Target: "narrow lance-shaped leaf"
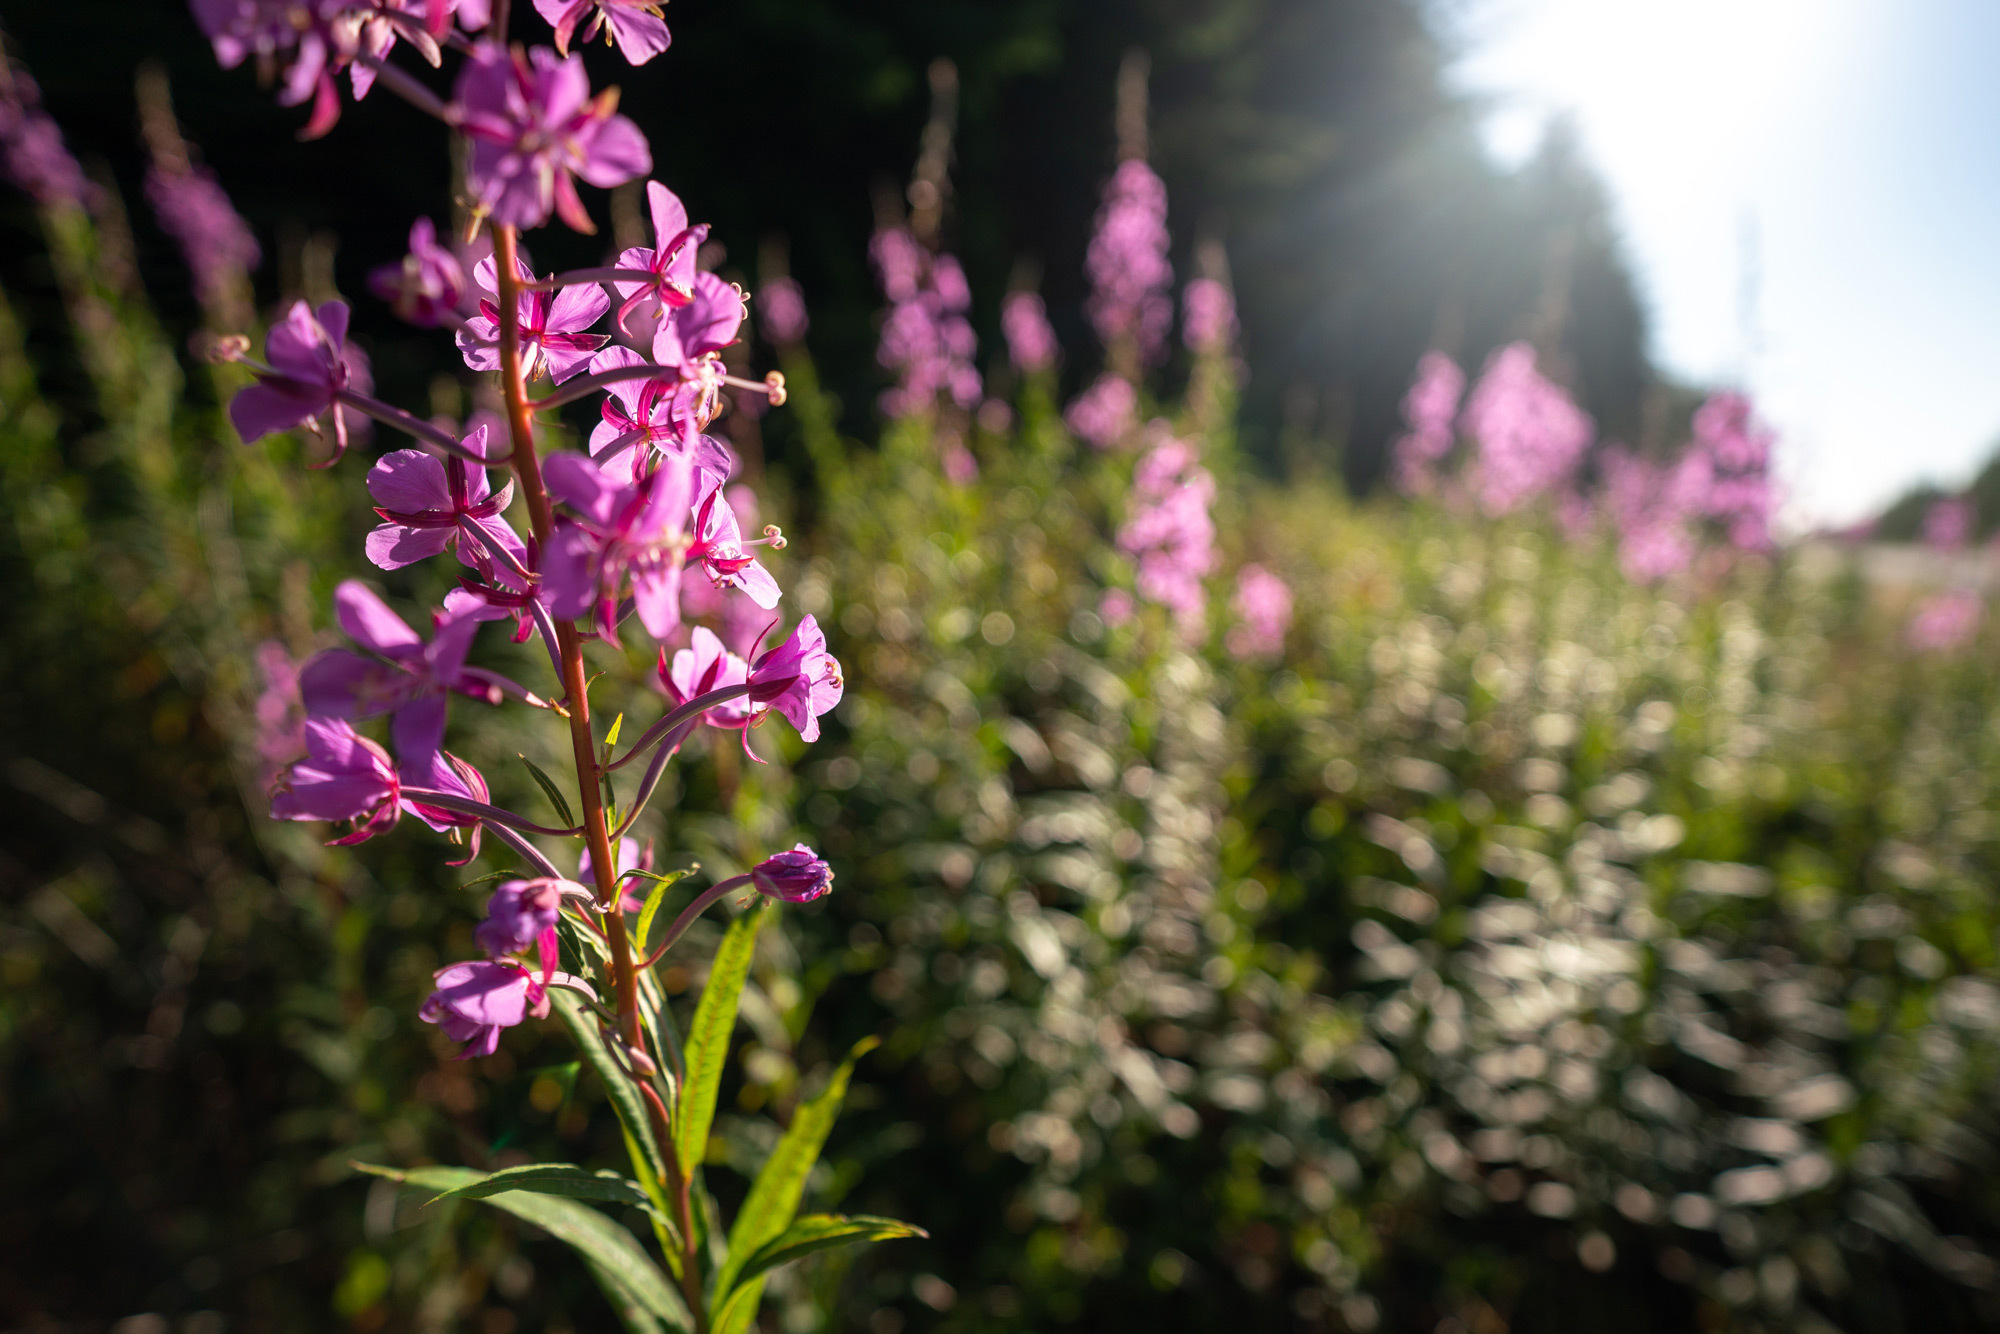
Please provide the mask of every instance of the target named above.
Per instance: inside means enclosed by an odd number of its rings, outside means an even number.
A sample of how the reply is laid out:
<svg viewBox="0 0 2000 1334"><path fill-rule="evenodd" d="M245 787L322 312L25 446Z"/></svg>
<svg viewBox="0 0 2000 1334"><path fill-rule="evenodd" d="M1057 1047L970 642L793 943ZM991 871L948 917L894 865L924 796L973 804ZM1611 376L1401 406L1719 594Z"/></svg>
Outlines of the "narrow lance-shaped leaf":
<svg viewBox="0 0 2000 1334"><path fill-rule="evenodd" d="M483 1180L445 1190L437 1199L457 1198L480 1199L508 1190L618 1203L649 1211L654 1208L653 1202L639 1183L609 1171L594 1172L576 1165L532 1163L505 1169L486 1175Z"/></svg>
<svg viewBox="0 0 2000 1334"><path fill-rule="evenodd" d="M568 802L551 777L525 755L518 756L530 771L532 776L548 798L555 809L564 826L573 826L575 822Z"/></svg>
<svg viewBox="0 0 2000 1334"><path fill-rule="evenodd" d="M711 1334L737 1334L753 1320L763 1287L763 1277L740 1280L749 1262L764 1246L782 1236L793 1223L808 1178L819 1157L844 1098L856 1062L881 1041L872 1036L856 1043L821 1093L797 1109L791 1123L755 1179L729 1234L728 1258L714 1286L717 1314L728 1319L711 1321Z"/></svg>
<svg viewBox="0 0 2000 1334"><path fill-rule="evenodd" d="M747 1292L749 1285L773 1269L817 1252L849 1245L915 1237L924 1238L929 1235L924 1229L894 1219L865 1215L813 1214L798 1218L783 1234L760 1247L743 1266L736 1278L737 1290ZM731 1314L724 1310L724 1320Z"/></svg>
<svg viewBox="0 0 2000 1334"><path fill-rule="evenodd" d="M644 905L637 923L634 937L636 948L642 956L647 953L651 926L667 899L669 889L677 882L692 873L691 869L666 873L635 871L629 874L636 876L642 875L656 882L654 889Z"/></svg>
<svg viewBox="0 0 2000 1334"><path fill-rule="evenodd" d="M549 994L557 1014L569 1029L580 1051L606 1089L614 1109L629 1138L641 1148L634 1164L643 1181L648 1172L656 1183L667 1175L640 1092L603 1044L595 1017L579 997L565 990L552 988Z"/></svg>
<svg viewBox="0 0 2000 1334"><path fill-rule="evenodd" d="M762 900L732 923L717 951L691 1025L685 1050L685 1077L682 1083L674 1129L676 1154L685 1175L691 1178L704 1156L742 989L752 962L756 937L769 908Z"/></svg>
<svg viewBox="0 0 2000 1334"><path fill-rule="evenodd" d="M611 1218L573 1199L518 1190L503 1190L483 1198L482 1202L533 1224L579 1252L629 1330L653 1334L662 1324L675 1331L689 1330L693 1322L681 1296L628 1230ZM483 1184L492 1175L465 1168L435 1167L402 1170L355 1162L358 1170L446 1195Z"/></svg>

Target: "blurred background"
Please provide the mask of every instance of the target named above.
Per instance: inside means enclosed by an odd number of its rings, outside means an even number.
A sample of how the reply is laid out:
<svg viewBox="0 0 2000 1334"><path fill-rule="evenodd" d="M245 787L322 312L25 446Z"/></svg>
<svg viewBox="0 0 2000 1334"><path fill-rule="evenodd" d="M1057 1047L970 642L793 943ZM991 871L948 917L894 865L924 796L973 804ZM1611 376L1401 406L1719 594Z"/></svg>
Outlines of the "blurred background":
<svg viewBox="0 0 2000 1334"><path fill-rule="evenodd" d="M741 365L787 372L791 405L725 422L789 548L787 609L827 623L849 690L826 740L749 767L723 745L693 752L649 832L672 862L728 866L803 837L835 863L836 893L766 934L712 1170L745 1162L835 1053L878 1031L813 1198L921 1222L933 1235L774 1281L769 1330L1270 1329L1392 1331L1985 1329L2000 1321L1999 989L1990 533L2000 522L1993 214L1994 14L1972 1L1590 5L1579 0L679 0L672 52L640 70L588 53L653 143L656 171L715 230L702 262L755 293ZM0 1327L36 1331L601 1330L613 1319L573 1256L505 1217L420 1207L348 1162L615 1161L617 1124L555 1035L525 1029L468 1069L414 1016L434 967L465 952L484 889L411 832L348 850L263 818L289 664L328 644L330 587L360 567L359 467L312 472L307 441L239 445L219 409L242 378L189 354L202 331L254 330L292 298L347 298L385 399L459 417L482 392L445 337L401 326L366 277L400 258L414 217L452 218L447 135L381 94L310 144L248 66L225 71L178 3L79 0L6 13L0 335ZM1147 160L1164 183L1172 299L1196 278L1230 294L1235 324L1184 315L1156 358L1100 338L1086 259L1120 160ZM979 392L912 407L870 241L907 226L926 253L963 262ZM1187 611L1147 582L1146 469L1170 438L1192 446L1176 485L1213 489ZM541 801L513 755L558 751L534 720L485 721L460 741L511 804ZM539 266L589 264L640 234L636 195L589 194L605 236L533 235ZM205 169L227 195L223 254L172 193ZM1008 295L1039 292L1061 356L1024 352ZM810 320L765 316L780 280L796 282ZM394 598L437 598L437 571L383 580ZM1092 416L1108 378L1134 385L1121 418ZM534 663L495 643L482 660L527 677ZM49 173L51 123L81 174Z"/></svg>

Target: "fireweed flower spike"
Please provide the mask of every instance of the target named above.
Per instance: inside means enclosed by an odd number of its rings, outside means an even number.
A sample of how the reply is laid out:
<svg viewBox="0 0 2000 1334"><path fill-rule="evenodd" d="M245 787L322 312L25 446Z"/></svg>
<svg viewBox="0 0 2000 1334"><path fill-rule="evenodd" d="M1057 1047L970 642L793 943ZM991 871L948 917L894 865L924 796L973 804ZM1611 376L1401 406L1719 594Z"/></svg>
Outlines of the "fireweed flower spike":
<svg viewBox="0 0 2000 1334"><path fill-rule="evenodd" d="M390 712L392 737L405 764L415 764L437 750L443 738L448 693L459 693L497 705L506 693L526 693L495 674L465 665L465 657L480 622L505 614L461 590L449 595L432 640L427 643L360 581L347 580L336 589L335 608L340 626L372 657L339 648L321 652L306 664L299 679L308 712L315 717L365 717Z"/></svg>
<svg viewBox="0 0 2000 1334"><path fill-rule="evenodd" d="M382 569L397 569L450 550L487 580L521 589L527 552L523 541L502 516L512 499L512 481L492 493L485 469L454 456L442 461L419 450L407 449L385 454L370 470L366 483L384 522L370 533L364 546L369 559ZM481 424L462 440L473 453L487 453L489 428Z"/></svg>
<svg viewBox="0 0 2000 1334"><path fill-rule="evenodd" d="M586 333L609 310L609 298L596 283L567 286L552 294L545 291L524 291L518 299L517 323L528 378L534 379L546 374L560 384L589 366L593 355L609 341L608 336ZM479 372L499 369L499 320L497 268L490 255L474 267L474 283L481 294L477 314L466 320L455 340L469 368ZM517 262L516 272L524 282L533 282L533 274L524 262Z"/></svg>
<svg viewBox="0 0 2000 1334"><path fill-rule="evenodd" d="M581 55L563 58L543 47L523 54L488 44L477 49L458 77L452 119L474 142L467 183L494 223L525 228L540 227L554 210L571 229L592 235L596 229L576 192L575 177L607 189L646 174L652 163L645 137L629 119L616 113L617 91L611 88L592 98Z"/></svg>
<svg viewBox="0 0 2000 1334"><path fill-rule="evenodd" d="M378 744L359 736L347 721L313 716L304 725L306 757L294 764L281 780L272 802L272 818L302 821L354 822L353 833L331 841L336 845L356 844L392 828L399 817L401 783L390 755Z"/></svg>
<svg viewBox="0 0 2000 1334"><path fill-rule="evenodd" d="M367 278L371 293L389 304L400 318L414 325L427 328L459 324L466 295L466 280L462 265L453 251L437 242L434 224L429 218L418 218L412 225L409 240L410 250L400 263L378 267Z"/></svg>
<svg viewBox="0 0 2000 1334"><path fill-rule="evenodd" d="M321 431L320 418L330 423L335 450L331 463L343 456L349 441L348 410L338 399L343 391L366 395L373 386L366 355L346 342L350 308L338 300L325 302L315 311L305 301L297 301L266 337L266 366L253 366L259 382L239 392L230 403L229 418L246 444L311 421Z"/></svg>
<svg viewBox="0 0 2000 1334"><path fill-rule="evenodd" d="M1060 349L1048 320L1044 300L1035 292L1020 291L1010 294L1002 304L1002 330L1014 365L1025 374L1035 374L1051 369L1054 365Z"/></svg>

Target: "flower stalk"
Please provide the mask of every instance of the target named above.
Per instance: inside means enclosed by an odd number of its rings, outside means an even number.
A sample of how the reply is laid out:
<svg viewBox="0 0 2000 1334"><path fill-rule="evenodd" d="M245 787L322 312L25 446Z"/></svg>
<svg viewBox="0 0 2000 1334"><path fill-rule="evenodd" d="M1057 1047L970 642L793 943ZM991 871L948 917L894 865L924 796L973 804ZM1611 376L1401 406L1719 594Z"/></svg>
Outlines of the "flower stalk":
<svg viewBox="0 0 2000 1334"><path fill-rule="evenodd" d="M586 842L591 857L599 907L604 917L619 1037L629 1049L644 1049L639 1024L637 976L623 916L618 910L617 863L609 837L588 700L588 683L580 639L572 623L558 619L554 625ZM496 225L493 230L498 284L501 376L512 448L511 463L519 482L537 543L546 551L554 538L553 516L533 436L533 409L528 398L518 320L520 285L517 268L518 234L512 225Z"/></svg>

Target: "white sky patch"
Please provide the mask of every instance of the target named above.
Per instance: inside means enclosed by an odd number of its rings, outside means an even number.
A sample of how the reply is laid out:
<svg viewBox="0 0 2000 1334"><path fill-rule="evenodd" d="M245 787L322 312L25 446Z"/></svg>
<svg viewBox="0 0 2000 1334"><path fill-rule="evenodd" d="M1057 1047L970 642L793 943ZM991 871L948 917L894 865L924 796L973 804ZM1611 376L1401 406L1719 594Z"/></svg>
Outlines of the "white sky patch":
<svg viewBox="0 0 2000 1334"><path fill-rule="evenodd" d="M1571 115L1590 159L1603 174L1652 320L1654 355L1667 371L1696 383L1745 386L1780 433L1779 467L1788 485L1792 523L1845 522L1871 512L1916 480L1962 481L1982 462L2000 429L2000 133L2000 84L1989 71L2000 42L2000 5L1977 0L1605 0L1464 0L1449 23L1465 54L1454 72L1460 86L1490 101L1486 140L1499 160L1516 164L1532 152L1552 115Z"/></svg>

